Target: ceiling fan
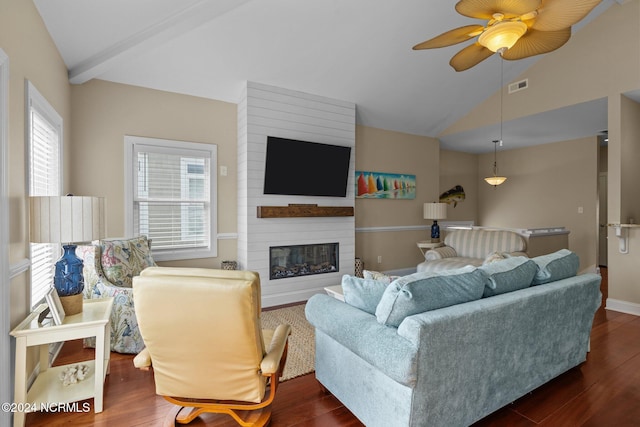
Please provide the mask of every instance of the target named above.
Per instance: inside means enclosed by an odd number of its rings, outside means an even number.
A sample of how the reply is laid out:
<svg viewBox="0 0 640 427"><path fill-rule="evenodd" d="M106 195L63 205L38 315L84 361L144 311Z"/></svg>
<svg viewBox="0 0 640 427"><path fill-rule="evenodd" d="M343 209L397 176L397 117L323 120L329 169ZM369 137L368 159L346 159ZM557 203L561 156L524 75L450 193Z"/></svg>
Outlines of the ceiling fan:
<svg viewBox="0 0 640 427"><path fill-rule="evenodd" d="M450 30L413 47L414 50L438 48L457 44L478 37L474 43L464 48L451 58L450 65L457 71L465 71L497 52L506 60L516 60L553 51L565 44L571 38L571 26L583 19L602 0L460 0L455 6L456 11L462 15L487 21L486 25L468 25Z"/></svg>

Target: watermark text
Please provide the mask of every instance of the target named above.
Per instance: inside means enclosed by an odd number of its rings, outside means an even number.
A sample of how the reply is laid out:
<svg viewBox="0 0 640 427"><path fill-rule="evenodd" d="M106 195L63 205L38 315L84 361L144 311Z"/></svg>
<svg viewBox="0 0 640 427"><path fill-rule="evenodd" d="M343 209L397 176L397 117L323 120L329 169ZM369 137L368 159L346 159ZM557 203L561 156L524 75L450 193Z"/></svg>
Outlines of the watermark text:
<svg viewBox="0 0 640 427"><path fill-rule="evenodd" d="M81 412L90 412L91 406L89 402L43 402L37 403L23 402L5 403L7 402L1 404L1 408L2 412L9 412L13 413L20 412L35 412L35 411L56 413Z"/></svg>

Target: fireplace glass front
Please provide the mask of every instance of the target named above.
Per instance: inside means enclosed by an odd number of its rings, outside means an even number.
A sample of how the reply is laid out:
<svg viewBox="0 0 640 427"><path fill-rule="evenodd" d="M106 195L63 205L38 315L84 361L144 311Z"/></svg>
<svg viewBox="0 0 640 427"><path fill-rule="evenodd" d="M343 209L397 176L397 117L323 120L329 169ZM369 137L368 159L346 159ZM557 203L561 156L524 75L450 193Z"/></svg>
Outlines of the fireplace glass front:
<svg viewBox="0 0 640 427"><path fill-rule="evenodd" d="M300 276L335 272L339 271L338 257L339 251L339 243L324 243L322 244L314 244L270 247L270 279L279 279Z"/></svg>

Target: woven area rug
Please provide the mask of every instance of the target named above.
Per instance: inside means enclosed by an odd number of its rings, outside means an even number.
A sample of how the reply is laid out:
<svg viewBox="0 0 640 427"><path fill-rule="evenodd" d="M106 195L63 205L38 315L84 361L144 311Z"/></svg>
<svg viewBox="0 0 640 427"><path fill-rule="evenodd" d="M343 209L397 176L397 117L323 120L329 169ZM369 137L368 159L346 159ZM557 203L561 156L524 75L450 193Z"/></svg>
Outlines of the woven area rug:
<svg viewBox="0 0 640 427"><path fill-rule="evenodd" d="M262 325L264 329L274 329L281 324L287 324L291 325L292 332L289 338L289 343L287 360L281 381L291 379L314 371L315 344L314 329L307 321L304 313L305 305L302 304L279 309L264 311L261 314Z"/></svg>

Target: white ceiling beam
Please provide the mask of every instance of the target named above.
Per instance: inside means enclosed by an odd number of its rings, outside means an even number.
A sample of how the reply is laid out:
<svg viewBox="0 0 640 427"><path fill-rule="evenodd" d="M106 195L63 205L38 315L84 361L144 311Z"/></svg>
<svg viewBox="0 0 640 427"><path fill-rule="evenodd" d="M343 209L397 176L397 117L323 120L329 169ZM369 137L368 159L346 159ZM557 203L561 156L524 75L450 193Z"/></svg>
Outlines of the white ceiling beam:
<svg viewBox="0 0 640 427"><path fill-rule="evenodd" d="M99 76L113 66L161 45L172 39L188 32L246 3L251 0L227 0L219 1L201 0L193 5L180 11L168 18L158 22L88 58L69 70L69 81L73 84L81 84Z"/></svg>

